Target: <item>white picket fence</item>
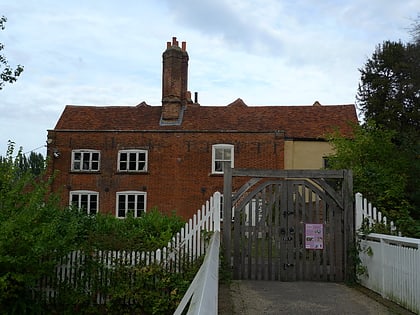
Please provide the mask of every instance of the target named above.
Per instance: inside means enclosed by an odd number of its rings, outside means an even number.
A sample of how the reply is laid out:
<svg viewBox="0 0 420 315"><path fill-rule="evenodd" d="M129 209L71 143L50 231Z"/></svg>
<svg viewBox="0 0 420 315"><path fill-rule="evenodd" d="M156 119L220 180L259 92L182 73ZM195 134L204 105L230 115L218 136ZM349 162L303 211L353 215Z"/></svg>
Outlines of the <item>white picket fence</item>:
<svg viewBox="0 0 420 315"><path fill-rule="evenodd" d="M355 221L356 231L359 231L364 228L370 229L374 224L381 223L390 230L393 234L396 233L396 227L393 221L390 221L379 211L360 193L356 193L355 198L355 209L356 207L355 216Z"/></svg>
<svg viewBox="0 0 420 315"><path fill-rule="evenodd" d="M147 265L155 263L162 263L168 271L175 272L183 272L185 268L190 268L192 262L205 253L209 244L210 236L214 231L220 231L220 204L221 194L216 192L210 198L172 239L166 247L150 252L124 251L104 251L100 250L90 253L88 257L82 251L73 251L63 258L61 262L56 268L56 277L51 277L45 278L40 281L39 287L46 295L47 300L54 299L56 292L55 288L58 283L65 282L70 285L76 285L82 279L88 278L79 270L79 266L83 266L84 262L87 258L92 258L95 262L104 267L99 276L102 282L107 281L108 271L118 265L137 265L140 263ZM96 299L98 303L102 303L107 299L98 292ZM90 287L90 283L85 283L86 287Z"/></svg>
<svg viewBox="0 0 420 315"><path fill-rule="evenodd" d="M367 235L358 234L358 240L360 248L359 257L361 261L361 265L366 268L366 273L358 277L362 285L378 293L383 297L401 305L407 309L420 315L420 239L411 238L389 235L371 233ZM387 222L386 218L366 201L359 192L356 196L356 229L359 230L363 222L371 224L378 223L383 223L390 226L390 228L395 226Z"/></svg>

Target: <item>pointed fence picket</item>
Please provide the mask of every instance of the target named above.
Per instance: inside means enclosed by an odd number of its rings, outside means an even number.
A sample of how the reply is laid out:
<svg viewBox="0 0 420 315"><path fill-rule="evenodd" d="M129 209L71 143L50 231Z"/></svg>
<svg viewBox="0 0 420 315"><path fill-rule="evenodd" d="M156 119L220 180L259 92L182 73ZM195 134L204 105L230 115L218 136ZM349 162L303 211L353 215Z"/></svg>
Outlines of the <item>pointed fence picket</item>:
<svg viewBox="0 0 420 315"><path fill-rule="evenodd" d="M397 229L393 221L389 221L384 215L365 198L363 196L361 193L355 193L355 220L356 230L360 231L363 229L367 229L371 228L376 224L383 224L387 228L388 228L391 233L396 233Z"/></svg>

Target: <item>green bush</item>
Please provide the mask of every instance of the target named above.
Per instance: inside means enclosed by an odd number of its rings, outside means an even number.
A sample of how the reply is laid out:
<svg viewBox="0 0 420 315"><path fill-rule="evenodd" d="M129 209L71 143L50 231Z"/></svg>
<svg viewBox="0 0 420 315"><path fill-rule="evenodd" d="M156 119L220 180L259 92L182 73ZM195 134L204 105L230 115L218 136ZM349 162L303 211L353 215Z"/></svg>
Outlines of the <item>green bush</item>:
<svg viewBox="0 0 420 315"><path fill-rule="evenodd" d="M122 220L110 215L104 215L100 214L91 218L86 230L87 240L86 245L91 248L111 250L125 250L150 251L165 247L171 239L185 224L182 218L173 214L169 216L162 214L156 209L152 209L151 211L144 214L139 218L129 217Z"/></svg>
<svg viewBox="0 0 420 315"><path fill-rule="evenodd" d="M23 172L19 166L22 155L21 151L18 152L17 157L13 157L14 145L10 142L6 158L2 159L0 165L0 301L0 308L3 313L16 314L22 314L29 310L36 311L40 306L32 300L38 284L38 280L53 273L56 260L77 246L78 234L78 218L71 210L59 211L57 199L49 193L49 181L35 176L29 171Z"/></svg>
<svg viewBox="0 0 420 315"><path fill-rule="evenodd" d="M95 254L102 250L150 251L166 246L173 236L186 223L177 215L165 216L155 208L139 218L130 217L123 220L107 215L90 216L72 208L60 209L57 197L50 193L50 180L43 174L37 175L29 169L21 169L22 152L18 152L17 156L13 158L14 144L10 142L6 157L0 160L0 309L3 314L172 314L198 269L199 262L188 265L188 272L176 273L159 264L145 265L126 265L123 258L111 266L101 263ZM66 277L58 282L56 267L61 264L71 264L68 260L69 254L76 251L82 253L79 260L71 262L73 277ZM54 293L48 297L45 290L47 280ZM107 298L103 301L97 301L98 292Z"/></svg>

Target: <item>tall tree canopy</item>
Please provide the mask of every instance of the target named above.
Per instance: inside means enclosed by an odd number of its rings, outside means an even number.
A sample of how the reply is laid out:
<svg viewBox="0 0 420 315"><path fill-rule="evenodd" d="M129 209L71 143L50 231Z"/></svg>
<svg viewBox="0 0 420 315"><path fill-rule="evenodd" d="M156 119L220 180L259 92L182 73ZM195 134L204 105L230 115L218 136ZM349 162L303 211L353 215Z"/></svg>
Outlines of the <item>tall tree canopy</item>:
<svg viewBox="0 0 420 315"><path fill-rule="evenodd" d="M353 140L344 139L336 135L332 137L332 143L336 150L336 154L331 158L332 168L352 168L354 173L354 188L368 197L371 202L392 219L397 221L405 234L420 237L420 100L420 42L408 43L386 41L377 46L372 56L360 70L361 76L357 96L357 105L364 117L362 125L356 127Z"/></svg>
<svg viewBox="0 0 420 315"><path fill-rule="evenodd" d="M380 129L394 131L393 142L401 155L405 156L410 167L407 177L405 196L410 203L414 207L413 212L414 216L420 218L420 193L419 189L420 183L420 64L420 43L406 43L385 41L382 45L378 46L372 56L361 70L361 81L357 95L358 105L365 117L365 121L372 121Z"/></svg>
<svg viewBox="0 0 420 315"><path fill-rule="evenodd" d="M16 174L24 174L29 173L35 176L41 175L44 171L46 167L46 161L42 154L31 151L28 155L24 154L21 147L14 159L13 163L16 169L17 169ZM8 145L8 150L5 157L0 155L0 166L10 163L12 158L12 153L15 147L15 143L9 140Z"/></svg>
<svg viewBox="0 0 420 315"><path fill-rule="evenodd" d="M0 53L0 91L4 87L5 83L14 83L23 71L23 69L24 69L22 65L17 65L16 68L12 68L9 64L8 60L7 59L4 55ZM4 30L5 28L5 23L7 22L7 18L3 16L1 17L0 18L0 30ZM0 42L0 52L4 49L4 45Z"/></svg>
<svg viewBox="0 0 420 315"><path fill-rule="evenodd" d="M420 44L420 12L417 16L417 19L413 22L411 30L410 30L413 40L414 43Z"/></svg>
<svg viewBox="0 0 420 315"><path fill-rule="evenodd" d="M358 105L364 115L366 120L372 120L377 124L389 130L395 130L402 139L400 140L408 140L419 131L420 122L420 45L386 41L382 45L378 45L372 56L361 70L361 82L359 86L357 98Z"/></svg>

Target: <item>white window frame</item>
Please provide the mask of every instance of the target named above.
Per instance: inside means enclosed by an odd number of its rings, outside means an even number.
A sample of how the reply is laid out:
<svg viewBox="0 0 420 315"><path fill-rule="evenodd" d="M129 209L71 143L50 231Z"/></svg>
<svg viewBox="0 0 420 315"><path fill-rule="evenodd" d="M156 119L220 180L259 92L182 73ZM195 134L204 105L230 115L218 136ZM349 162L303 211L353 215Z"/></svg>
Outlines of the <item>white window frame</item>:
<svg viewBox="0 0 420 315"><path fill-rule="evenodd" d="M141 213L146 213L147 205L147 193L142 191L122 191L116 193L116 210L115 214L117 218L119 218L123 219L127 217L127 212L131 210L134 210L134 217L139 217L143 214ZM135 207L137 207L138 201L138 197L141 196L144 198L144 208L142 209L128 209L128 196L134 196L135 198ZM119 207L120 196L126 196L124 203L125 203L124 216L120 216L119 213L120 210Z"/></svg>
<svg viewBox="0 0 420 315"><path fill-rule="evenodd" d="M222 170L217 169L216 167L216 163L219 162L231 162L231 166L233 169L234 165L234 145L230 144L216 144L212 146L212 174L223 174L223 167L222 165ZM220 160L220 158L216 158L216 151L218 150L230 150L230 159L225 159L223 156Z"/></svg>
<svg viewBox="0 0 420 315"><path fill-rule="evenodd" d="M131 149L127 150L120 150L118 153L118 164L117 166L118 172L147 172L148 166L148 150L140 149ZM127 162L126 160L127 165L127 169L121 169L121 154L123 153L127 154ZM135 169L129 169L130 160L131 154L134 154L132 153L136 154ZM139 169L139 164L140 160L139 158L140 154L145 154L145 157L144 161L140 161L145 163L143 169Z"/></svg>
<svg viewBox="0 0 420 315"><path fill-rule="evenodd" d="M100 150L82 149L78 149L76 150L72 150L71 166L71 170L77 172L99 172L100 170L100 166L101 154ZM98 154L98 158L97 160L93 160L93 154ZM80 160L76 160L76 154L80 154ZM85 162L85 157L87 153L89 157L87 162L86 160ZM93 166L96 161L97 165L97 169L94 169ZM74 164L79 163L79 168L76 168ZM87 165L87 168L84 168L84 165Z"/></svg>
<svg viewBox="0 0 420 315"><path fill-rule="evenodd" d="M86 213L90 215L99 213L99 192L87 190L73 190L75 191L70 191L69 204L70 206L74 205L72 201L73 200L73 196L78 195L78 201L76 206L82 211L86 211ZM96 209L94 213L92 213L91 206L91 198L92 196L96 196ZM81 200L83 195L87 195L87 208L85 209L81 207Z"/></svg>

